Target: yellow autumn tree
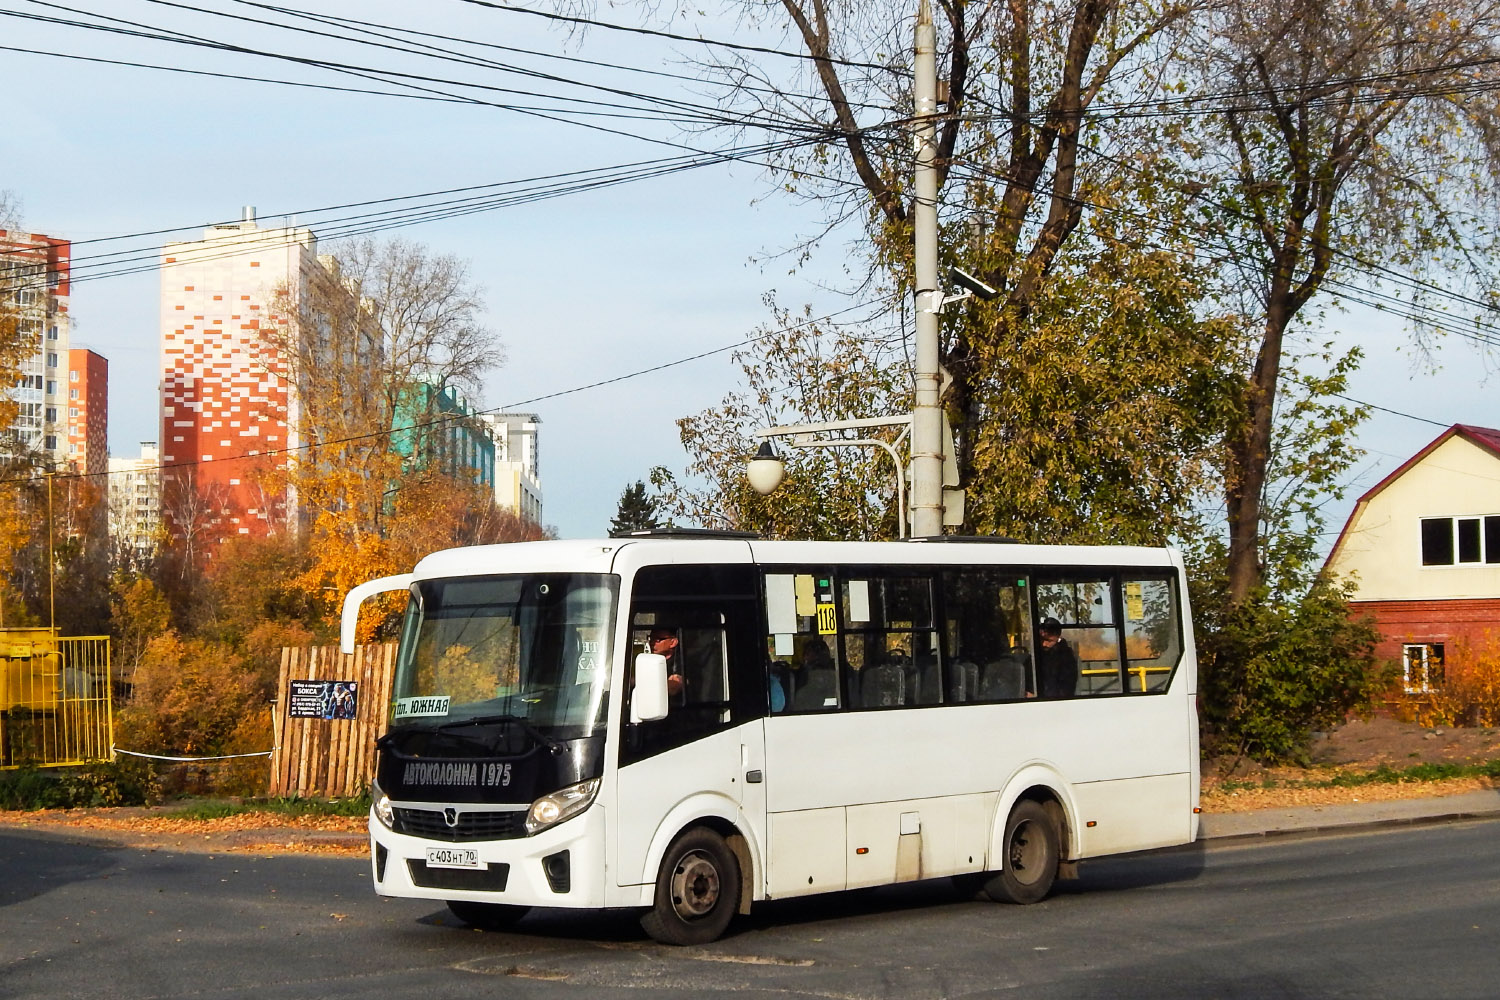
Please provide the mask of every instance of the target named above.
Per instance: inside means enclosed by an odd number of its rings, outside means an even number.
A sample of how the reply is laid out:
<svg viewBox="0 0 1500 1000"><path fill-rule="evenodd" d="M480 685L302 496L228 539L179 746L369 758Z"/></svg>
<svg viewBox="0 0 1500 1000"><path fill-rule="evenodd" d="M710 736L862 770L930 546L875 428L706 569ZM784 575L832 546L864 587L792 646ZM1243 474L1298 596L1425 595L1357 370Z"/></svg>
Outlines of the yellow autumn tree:
<svg viewBox="0 0 1500 1000"><path fill-rule="evenodd" d="M401 570L427 551L479 537L487 514L482 491L464 490L472 471L431 459L427 442L448 430L449 421L467 419L440 411L439 404L450 389L476 392L482 375L503 359L493 333L482 325L483 302L464 262L406 241L348 243L311 281L276 292L266 334L301 404L299 433L306 444L284 471L267 473L268 488L294 495L309 560L293 583L332 625L344 594L356 584ZM460 494L471 507L460 510L439 497ZM381 616L371 614L363 626L366 639Z"/></svg>

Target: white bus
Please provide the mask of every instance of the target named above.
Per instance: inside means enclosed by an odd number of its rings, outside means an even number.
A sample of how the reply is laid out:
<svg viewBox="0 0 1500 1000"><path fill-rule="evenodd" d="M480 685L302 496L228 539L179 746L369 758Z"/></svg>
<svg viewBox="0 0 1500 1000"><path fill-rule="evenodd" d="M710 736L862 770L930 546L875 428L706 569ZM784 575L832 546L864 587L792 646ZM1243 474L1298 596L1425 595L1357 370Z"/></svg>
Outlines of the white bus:
<svg viewBox="0 0 1500 1000"><path fill-rule="evenodd" d="M355 588L343 603L343 644L350 651L360 602L380 591L409 590L388 721L379 749L370 825L375 891L390 896L438 899L474 926L505 926L532 907L639 908L650 936L674 945L711 942L756 901L949 876L972 877L995 900L1037 902L1083 858L1183 844L1196 838L1199 789L1195 653L1180 556L1167 548L1000 545L978 540L910 542L796 542L678 530L667 535L461 548L428 555L412 572Z"/></svg>

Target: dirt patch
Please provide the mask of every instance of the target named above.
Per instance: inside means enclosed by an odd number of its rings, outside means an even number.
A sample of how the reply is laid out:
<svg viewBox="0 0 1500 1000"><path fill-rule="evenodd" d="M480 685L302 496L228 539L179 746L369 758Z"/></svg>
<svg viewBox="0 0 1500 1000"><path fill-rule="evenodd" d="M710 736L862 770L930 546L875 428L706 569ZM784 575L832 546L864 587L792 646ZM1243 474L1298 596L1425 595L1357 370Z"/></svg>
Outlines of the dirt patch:
<svg viewBox="0 0 1500 1000"><path fill-rule="evenodd" d="M1431 781L1405 781L1398 783L1370 783L1346 787L1310 787L1346 774L1366 774L1384 766L1398 772L1423 764L1476 764L1500 759L1500 728L1425 727L1385 717L1351 721L1314 741L1310 767L1282 767L1268 768L1243 760L1222 759L1205 762L1202 778L1202 804L1207 812L1235 812L1303 805L1341 804L1441 796L1497 787L1500 783L1488 778L1459 778Z"/></svg>
<svg viewBox="0 0 1500 1000"><path fill-rule="evenodd" d="M369 852L365 817L315 816L289 816L266 812L248 812L215 819L190 819L177 814L169 807L51 810L26 812L0 811L0 828L45 830L103 843L154 850L177 850L197 852L274 854L307 853L358 856Z"/></svg>

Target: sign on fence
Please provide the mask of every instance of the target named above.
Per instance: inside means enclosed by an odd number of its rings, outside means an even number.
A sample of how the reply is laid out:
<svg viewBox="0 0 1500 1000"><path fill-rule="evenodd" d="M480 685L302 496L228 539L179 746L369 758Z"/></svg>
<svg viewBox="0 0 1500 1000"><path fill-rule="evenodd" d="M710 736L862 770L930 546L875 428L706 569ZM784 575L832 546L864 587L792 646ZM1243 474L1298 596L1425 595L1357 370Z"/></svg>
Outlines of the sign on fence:
<svg viewBox="0 0 1500 1000"><path fill-rule="evenodd" d="M270 795L332 797L352 796L367 791L374 769L374 741L385 729L395 658L395 643L359 646L352 655L341 654L337 646L283 648L279 684L279 701L276 710L276 747L271 759Z"/></svg>
<svg viewBox="0 0 1500 1000"><path fill-rule="evenodd" d="M353 720L357 714L357 696L358 682L350 680L318 681L290 680L287 693L288 715L293 718L314 718L346 720Z"/></svg>

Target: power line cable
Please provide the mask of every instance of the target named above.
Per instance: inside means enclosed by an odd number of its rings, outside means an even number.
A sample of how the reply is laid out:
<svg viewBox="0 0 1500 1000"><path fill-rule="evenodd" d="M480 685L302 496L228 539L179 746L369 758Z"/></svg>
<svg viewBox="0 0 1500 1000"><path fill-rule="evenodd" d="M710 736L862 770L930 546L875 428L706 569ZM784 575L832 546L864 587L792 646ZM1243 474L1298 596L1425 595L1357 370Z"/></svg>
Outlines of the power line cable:
<svg viewBox="0 0 1500 1000"><path fill-rule="evenodd" d="M140 468L90 473L56 473L57 478L77 479L104 478L112 475L137 474L143 471L162 471L241 461L261 460L360 442L411 431L422 430L471 419L478 416L503 414L535 403L583 392L666 370L744 347L779 334L830 321L854 311L871 307L879 303L861 302L842 309L763 332L734 343L608 378L462 415L447 415L398 427L348 436L330 441L312 443L277 449L270 449L254 454L166 463ZM47 475L0 480L0 487L45 482Z"/></svg>
<svg viewBox="0 0 1500 1000"><path fill-rule="evenodd" d="M718 113L720 109L593 83L487 59L464 55L427 46L430 51L420 52L405 46L313 29L296 27L265 19L214 10L172 0L145 0L155 5L307 34L355 44L482 68L498 70L549 82L598 91L616 96L625 96L666 106ZM455 81L440 81L465 86L483 86ZM555 100L583 100L556 95Z"/></svg>
<svg viewBox="0 0 1500 1000"><path fill-rule="evenodd" d="M39 0L27 0L38 5L128 26L123 28L1 9L0 14L64 26L249 55L368 78L373 74L382 82L428 90L408 81L414 81L569 102L583 105L643 111L650 110L636 105L625 105L557 94L548 95L521 89L299 56L235 44ZM573 81L532 71L532 76L629 97L680 111L691 112L710 123L736 124L715 107ZM210 13L219 13L179 4L170 5ZM461 97L477 104L494 103ZM509 110L519 110L509 105L498 105ZM155 3L164 3L168 0L148 0ZM223 17L238 17L224 12ZM460 97L438 91L448 97Z"/></svg>
<svg viewBox="0 0 1500 1000"><path fill-rule="evenodd" d="M657 165L688 159L687 153L676 156L633 162L607 167L593 168L542 175L524 179L463 186L405 195L400 195L288 212L272 212L267 214L273 217L312 215L347 209L511 186L594 174L604 171ZM216 220L210 222L81 240L68 241L72 247L170 234L230 224L238 220ZM28 253L27 247L0 251L0 255ZM712 155L712 151L705 151L705 155ZM112 256L115 254L103 254L98 256ZM118 251L122 253L135 251Z"/></svg>
<svg viewBox="0 0 1500 1000"><path fill-rule="evenodd" d="M291 55L227 43L90 12L84 14L131 27L122 28L0 9L2 15L74 27L268 58L408 88L412 90L600 131L668 145L679 145L558 115L585 113L570 108L533 108L453 93L424 85L430 83L567 102L588 107L609 107L638 112L665 121L764 128L774 131L804 131L809 127L799 122L757 121L747 116L731 117L713 107L637 94L637 99L679 110L676 118L661 110L512 88ZM77 9L35 0L27 1L74 13Z"/></svg>
<svg viewBox="0 0 1500 1000"><path fill-rule="evenodd" d="M783 142L648 162L644 168L616 174L587 177L566 185L544 185L536 188L335 218L312 223L320 227L322 240L330 241L529 203L667 175L744 158L746 154L759 155L801 144L800 140ZM158 248L147 251L128 249L73 260L96 259L92 272L79 267L70 267L70 281L77 282L157 270L169 264L160 260ZM196 261L230 258L276 249L305 242L286 226L255 240L240 240L220 253L195 256ZM51 277L40 273L20 287L42 287ZM20 247L5 253L32 253L32 248ZM137 267L127 266L147 260L152 263Z"/></svg>
<svg viewBox="0 0 1500 1000"><path fill-rule="evenodd" d="M328 69L366 79L374 79L384 83L392 83L420 91L450 97L458 96L410 81L424 78L417 74L392 74L387 71L370 70L324 61L304 59L277 53L264 53L210 40L192 40L191 36L181 37L185 33L175 32L170 35L151 36L160 40L177 42L251 54L263 54L268 57ZM641 135L592 123L577 121L566 117L494 102L468 96L458 98L477 105L494 107L526 114L538 118L578 126L607 134L618 135L650 143L697 152L694 148L685 144ZM61 21L57 18L45 17L12 11L0 10L0 14L58 23L89 29L132 35L140 35L137 31L90 24L82 22ZM772 126L742 119L736 120L719 118L717 123L741 126L759 125L775 132ZM847 134L837 127L826 126L822 138L835 140ZM888 122L861 130L861 132L901 126L905 122ZM385 76L374 75L382 72L405 78L393 81ZM125 22L121 19L104 17L108 20L132 24L137 22ZM55 4L45 4L54 8L72 10ZM748 161L758 166L767 167L772 165ZM797 129L807 129L805 125L798 123ZM40 4L43 0L29 0Z"/></svg>
<svg viewBox="0 0 1500 1000"><path fill-rule="evenodd" d="M1415 292L1431 292L1453 301L1471 305L1493 313L1500 312L1500 303L1479 299L1370 261L1357 254L1330 245L1328 249L1334 255L1358 265L1358 269L1380 280L1391 280L1409 287ZM1210 197L1205 190L1195 192L1181 191L1192 200L1200 202L1244 222L1255 222L1253 218L1222 200ZM1108 154L1093 146L1083 146L1083 152L1107 161L1121 168L1143 176L1147 173L1138 166L1122 158ZM1207 228L1199 228L1203 232L1208 232Z"/></svg>
<svg viewBox="0 0 1500 1000"><path fill-rule="evenodd" d="M620 25L587 18L507 6L483 0L458 0L464 3L510 14L522 14L557 22L700 44L732 50L774 55L802 61L825 61L836 65L890 72L896 71L892 65L854 61L830 56L819 57L803 52L795 52L712 39L700 36L691 36L645 28Z"/></svg>
<svg viewBox="0 0 1500 1000"><path fill-rule="evenodd" d="M1343 293L1334 292L1338 297L1387 312L1392 312L1414 322L1429 322L1428 312L1418 305L1385 295L1390 306L1382 305L1357 297L1356 293L1378 298L1384 294L1374 290L1364 289L1330 278L1323 281L1325 285L1350 289ZM1179 232L1183 227L1181 223L1165 224L1147 213L1053 192L1052 196L1068 204L1109 214L1121 215L1143 222L1160 232ZM1455 334L1491 347L1500 347L1500 329L1470 317L1446 316L1448 322L1462 325L1451 327ZM1248 250L1260 250L1258 246L1247 241L1234 242L1228 234L1206 226L1189 224L1188 229L1218 244L1227 253L1232 255ZM1186 253L1209 262L1221 262L1222 258L1175 246L1167 246L1117 234L1116 239L1128 245L1178 254ZM966 164L973 174L1011 183L1016 179L1005 172L992 170L981 164ZM1046 176L1040 176L1026 189L1033 193L1047 180ZM1096 153L1093 147L1080 147L1085 152ZM955 176L964 177L963 171L955 171ZM1428 286L1434 291L1443 291L1437 286ZM1455 298L1468 298L1454 293Z"/></svg>
<svg viewBox="0 0 1500 1000"><path fill-rule="evenodd" d="M704 83L703 77L586 58L425 31L325 13L316 13L247 0L231 0L239 4L332 26L340 26L392 40L402 40L399 36L425 38L575 64L694 83ZM748 92L782 95L783 91L768 87L755 87L737 84L736 89ZM850 106L864 109L885 110L885 106L851 101ZM441 52L454 52L440 46L422 46ZM827 99L823 96L811 98L806 95L786 95L806 99ZM399 33L394 36L385 32Z"/></svg>
<svg viewBox="0 0 1500 1000"><path fill-rule="evenodd" d="M443 97L407 92L385 91L229 73L90 56L39 49L0 45L0 51L4 51L131 68L140 68L191 75L252 82L267 83L302 88L419 100L467 103L462 97Z"/></svg>

